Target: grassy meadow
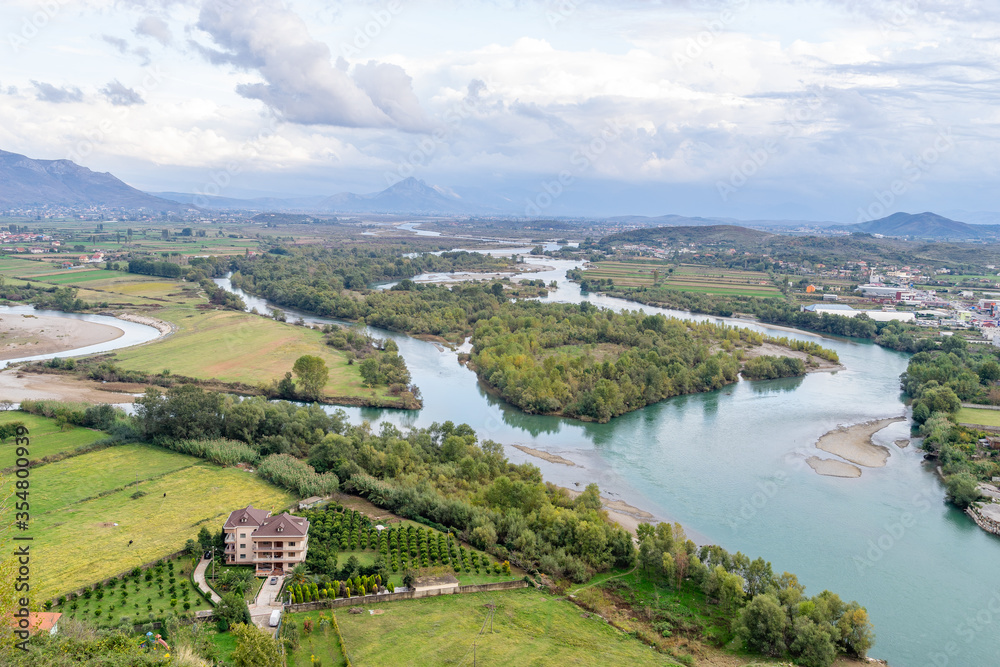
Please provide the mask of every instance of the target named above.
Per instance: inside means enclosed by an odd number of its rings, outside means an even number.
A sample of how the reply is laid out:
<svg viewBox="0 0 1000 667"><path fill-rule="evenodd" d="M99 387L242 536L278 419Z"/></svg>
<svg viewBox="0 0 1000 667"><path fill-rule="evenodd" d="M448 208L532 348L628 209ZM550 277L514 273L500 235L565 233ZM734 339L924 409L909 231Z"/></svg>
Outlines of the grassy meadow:
<svg viewBox="0 0 1000 667"><path fill-rule="evenodd" d="M29 431L29 460L37 461L45 457L72 451L92 444L105 438L106 434L100 431L66 424L62 426L54 420L18 411L0 412L0 425L20 421ZM0 461L0 470L13 465L13 461ZM6 443L13 444L13 440L9 439Z"/></svg>
<svg viewBox="0 0 1000 667"><path fill-rule="evenodd" d="M33 537L33 590L36 601L57 596L167 555L183 547L186 540L195 537L202 523L216 531L230 511L248 504L278 511L292 504L294 496L238 468L223 468L196 458L145 445L119 445L31 468L29 499L32 517L28 534ZM32 449L48 446L51 451L63 451L76 445L79 432L93 433L86 429L54 430L32 420L31 433ZM8 413L5 417L21 419L22 413ZM13 508L7 507L2 514L9 515Z"/></svg>
<svg viewBox="0 0 1000 667"><path fill-rule="evenodd" d="M462 663L471 653L475 642L477 665L672 665L676 663L637 640L615 629L598 617L585 613L571 602L531 589L504 592L440 596L378 605L379 614L350 614L345 607L334 610L351 662L359 667L388 664L422 666ZM491 625L489 605L495 605Z"/></svg>
<svg viewBox="0 0 1000 667"><path fill-rule="evenodd" d="M584 276L589 279L611 279L617 287L651 287L655 285L662 288L713 294L759 296L775 296L781 294L766 273L753 271L743 271L683 264L677 265L654 261L595 262L585 270Z"/></svg>
<svg viewBox="0 0 1000 667"><path fill-rule="evenodd" d="M211 308L203 291L194 284L115 271L83 269L59 270L46 263L3 257L0 261L0 275L16 275L39 282L79 286L78 297L89 301L108 302L110 306L167 321L176 328L173 334L153 344L123 350L116 353L116 360L123 368L153 374L167 370L174 374L200 379L254 386L281 379L299 357L308 354L323 358L331 373L324 393L328 401L353 403L371 399L393 401L387 387L369 388L364 386L357 366L348 364L345 354L325 344L320 331L247 313Z"/></svg>
<svg viewBox="0 0 1000 667"><path fill-rule="evenodd" d="M966 424L973 424L994 427L1000 427L1000 410L995 410L975 408L961 408L955 417L956 422Z"/></svg>

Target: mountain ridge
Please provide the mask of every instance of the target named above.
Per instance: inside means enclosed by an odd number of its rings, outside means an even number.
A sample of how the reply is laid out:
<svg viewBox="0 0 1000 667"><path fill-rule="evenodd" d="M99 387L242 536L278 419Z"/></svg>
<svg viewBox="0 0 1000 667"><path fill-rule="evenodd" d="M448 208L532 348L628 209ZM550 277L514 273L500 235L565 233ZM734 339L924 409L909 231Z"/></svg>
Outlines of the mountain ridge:
<svg viewBox="0 0 1000 667"><path fill-rule="evenodd" d="M900 212L879 219L850 225L840 225L836 228L886 236L938 239L990 239L1000 237L1000 225L978 224L974 225L952 219L930 212L915 214Z"/></svg>
<svg viewBox="0 0 1000 667"><path fill-rule="evenodd" d="M145 208L162 211L178 211L186 208L175 202L153 196L130 186L108 172L94 172L67 159L55 160L38 160L16 153L0 150L0 206L13 207L28 207L58 205L67 206L104 206L137 209Z"/></svg>

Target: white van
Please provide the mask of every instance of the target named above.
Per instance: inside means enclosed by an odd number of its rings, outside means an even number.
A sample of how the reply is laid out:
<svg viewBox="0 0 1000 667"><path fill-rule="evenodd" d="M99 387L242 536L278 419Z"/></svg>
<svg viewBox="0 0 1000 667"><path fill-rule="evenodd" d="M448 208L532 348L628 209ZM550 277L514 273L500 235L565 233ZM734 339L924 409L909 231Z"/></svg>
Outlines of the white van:
<svg viewBox="0 0 1000 667"><path fill-rule="evenodd" d="M277 627L279 623L281 615L281 610L276 609L271 612L269 623L270 627Z"/></svg>

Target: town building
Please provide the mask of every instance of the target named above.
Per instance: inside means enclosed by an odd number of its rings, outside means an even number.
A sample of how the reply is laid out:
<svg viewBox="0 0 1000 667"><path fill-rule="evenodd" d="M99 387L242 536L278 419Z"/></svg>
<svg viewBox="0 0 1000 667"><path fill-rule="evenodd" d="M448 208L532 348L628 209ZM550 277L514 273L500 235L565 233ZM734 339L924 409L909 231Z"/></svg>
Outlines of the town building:
<svg viewBox="0 0 1000 667"><path fill-rule="evenodd" d="M828 304L818 303L804 307L803 310L820 314L825 313L847 317L855 317L863 313L871 319L875 321L895 321L911 322L916 319L914 312L902 311L864 310L857 310L847 305L841 304Z"/></svg>
<svg viewBox="0 0 1000 667"><path fill-rule="evenodd" d="M257 576L282 575L295 566L304 563L307 554L309 522L305 518L283 513L273 517L269 511L249 506L231 513L224 525L225 556L224 560L227 565L253 565Z"/></svg>

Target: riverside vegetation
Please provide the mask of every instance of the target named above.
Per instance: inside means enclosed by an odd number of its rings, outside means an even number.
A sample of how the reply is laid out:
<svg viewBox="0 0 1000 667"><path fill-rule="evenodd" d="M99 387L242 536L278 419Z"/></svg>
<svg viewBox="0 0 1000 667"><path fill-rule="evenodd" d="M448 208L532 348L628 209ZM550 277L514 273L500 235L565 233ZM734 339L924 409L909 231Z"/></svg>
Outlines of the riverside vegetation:
<svg viewBox="0 0 1000 667"><path fill-rule="evenodd" d="M900 351L913 353L934 348L937 344L917 327L897 321L876 321L864 314L853 317L804 311L796 304L782 296L768 297L721 295L678 290L660 286L625 287L616 285L610 281L594 281L586 278L586 271L572 270L567 273L569 278L580 283L583 290L599 291L608 295L649 305L731 318L735 314L748 314L757 317L761 322L839 336L869 339L884 347Z"/></svg>
<svg viewBox="0 0 1000 667"><path fill-rule="evenodd" d="M979 445L979 440L987 434L976 429L958 425L957 418L964 402L1000 405L1000 362L1000 350L991 346L971 346L960 336L954 335L944 339L936 350L917 353L910 360L906 371L901 377L901 387L912 400L914 421L924 438L923 447L939 460L946 484L948 500L964 509L980 499L978 482L987 482L1000 474L1000 451Z"/></svg>
<svg viewBox="0 0 1000 667"><path fill-rule="evenodd" d="M670 638L678 635L724 645L737 640L750 651L778 656L791 655L804 665L828 666L838 652L861 656L871 642L871 626L861 608L826 592L807 600L791 575L775 576L767 563L713 547L697 548L679 526L640 527L638 551L628 533L608 520L595 484L573 499L564 490L544 482L536 466L508 462L499 443L479 439L471 427L449 423L403 432L386 423L374 434L368 424L350 425L341 414L253 397L241 399L188 386L171 388L164 394L152 389L138 401L134 417L118 414L109 426L115 450L138 440L229 465L242 462L256 466L260 476L299 495L327 494L339 489L360 495L383 508L447 532L494 557L493 570L508 561L533 575L584 583L600 573L626 572L638 565L667 606L640 596L631 601L635 614L650 620L641 632L664 650L672 650ZM379 551L385 550L383 566L402 568L403 546L408 560L436 558L467 567L458 543L425 531L406 530L377 541ZM372 535L353 514L340 517L323 515L317 534L327 555L317 552L309 565L329 577L332 551L355 540L371 545ZM28 403L29 409L62 417L68 423L88 419L86 411L49 403ZM337 595L342 580L330 577L323 589ZM40 638L39 651L58 646L62 639ZM691 622L689 616L702 614L711 609L711 623ZM355 586L377 581L381 573L369 572Z"/></svg>
<svg viewBox="0 0 1000 667"><path fill-rule="evenodd" d="M764 343L760 335L709 324L692 324L657 316L599 310L590 304L572 305L520 301L499 281L454 286L418 285L406 280L388 290L348 291L341 273L333 273L326 254L296 249L293 255L237 260L232 284L251 293L324 316L345 318L413 335L433 335L456 341L471 335L474 346L471 363L480 378L511 403L528 412L562 415L605 422L613 417L672 396L716 389L738 380L742 359L741 348ZM799 360L761 357L746 365L746 376L751 379L769 379L804 374L806 365ZM836 354L815 345L784 340L775 342L836 362Z"/></svg>
<svg viewBox="0 0 1000 667"><path fill-rule="evenodd" d="M542 304L535 302L505 303L494 317L478 322L472 339L474 347L470 360L479 377L513 404L530 413L562 414L605 422L615 416L676 395L714 390L737 381L746 350L765 343L764 335L745 329L675 319L635 312L619 313L587 304ZM744 371L749 379L769 379L804 374L806 364L798 359L761 356L747 361ZM774 342L836 362L837 354L812 343L784 340Z"/></svg>

